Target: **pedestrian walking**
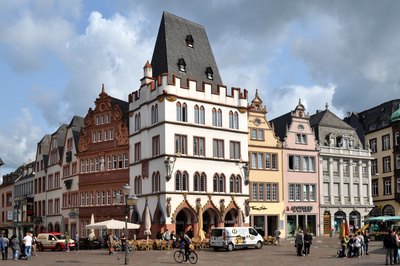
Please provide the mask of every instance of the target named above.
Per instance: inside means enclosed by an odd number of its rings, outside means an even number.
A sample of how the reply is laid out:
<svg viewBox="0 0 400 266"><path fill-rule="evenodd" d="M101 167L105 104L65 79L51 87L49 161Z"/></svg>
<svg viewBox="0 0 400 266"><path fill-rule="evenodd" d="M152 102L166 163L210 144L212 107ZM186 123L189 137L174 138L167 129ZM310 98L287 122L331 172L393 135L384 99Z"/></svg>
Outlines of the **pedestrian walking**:
<svg viewBox="0 0 400 266"><path fill-rule="evenodd" d="M397 246L396 239L396 238L393 231L389 230L388 233L389 233L384 239L384 246L386 249L386 266L390 262L391 265L394 264L394 251Z"/></svg>
<svg viewBox="0 0 400 266"><path fill-rule="evenodd" d="M32 244L32 240L33 241L31 236L29 232L27 232L25 237L23 239L25 245L24 250L26 257L27 255L27 260L30 260Z"/></svg>
<svg viewBox="0 0 400 266"><path fill-rule="evenodd" d="M368 251L369 247L369 245L371 238L369 234L369 232L370 231L366 230L364 232L363 238L364 236L364 253L367 255L369 255Z"/></svg>
<svg viewBox="0 0 400 266"><path fill-rule="evenodd" d="M75 244L75 252L79 252L79 234L77 231L74 238Z"/></svg>
<svg viewBox="0 0 400 266"><path fill-rule="evenodd" d="M114 247L113 249L114 240L113 233L111 233L110 232L108 241L109 245L109 255L113 255L114 253Z"/></svg>
<svg viewBox="0 0 400 266"><path fill-rule="evenodd" d="M33 236L32 243L32 256L37 256L37 251L36 253L37 249L37 240L36 236ZM31 235L32 237L32 234Z"/></svg>
<svg viewBox="0 0 400 266"><path fill-rule="evenodd" d="M346 248L349 242L349 236L347 235L342 239L341 244L342 248L342 252L340 257L346 257Z"/></svg>
<svg viewBox="0 0 400 266"><path fill-rule="evenodd" d="M167 246L170 240L171 235L170 234L168 228L167 228L165 232L163 237L165 238L163 239L167 241L167 245L166 243Z"/></svg>
<svg viewBox="0 0 400 266"><path fill-rule="evenodd" d="M4 253L3 251L2 256L3 260L8 260L8 252L9 240L5 234L3 238L4 248Z"/></svg>
<svg viewBox="0 0 400 266"><path fill-rule="evenodd" d="M312 237L307 230L306 233L304 236L304 253L305 255L310 256L310 248L312 244Z"/></svg>
<svg viewBox="0 0 400 266"><path fill-rule="evenodd" d="M304 237L302 229L301 231L300 229L298 233L297 233L295 242L297 249L297 256L303 256L302 252L304 241Z"/></svg>
<svg viewBox="0 0 400 266"><path fill-rule="evenodd" d="M2 254L4 260L4 251L5 253L4 247L4 243L2 235L0 233L0 251Z"/></svg>
<svg viewBox="0 0 400 266"><path fill-rule="evenodd" d="M66 245L67 251L65 252L69 252L70 250L70 246L69 248L70 242L70 236L68 232L65 232L66 241Z"/></svg>
<svg viewBox="0 0 400 266"><path fill-rule="evenodd" d="M282 246L281 245L281 239L280 235L281 235L280 227L278 226L275 232L276 241L275 241L274 245Z"/></svg>
<svg viewBox="0 0 400 266"><path fill-rule="evenodd" d="M10 242L10 246L12 250L13 256L13 260L16 261L17 261L18 257L18 253L20 248L20 242L16 236L17 235L13 235L11 238Z"/></svg>

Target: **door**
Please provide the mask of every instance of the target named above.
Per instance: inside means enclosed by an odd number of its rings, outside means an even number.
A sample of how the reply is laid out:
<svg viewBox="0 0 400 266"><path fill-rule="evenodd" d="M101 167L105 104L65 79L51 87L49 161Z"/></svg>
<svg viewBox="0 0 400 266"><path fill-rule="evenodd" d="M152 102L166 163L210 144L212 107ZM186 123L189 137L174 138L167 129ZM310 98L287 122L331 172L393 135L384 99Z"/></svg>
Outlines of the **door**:
<svg viewBox="0 0 400 266"><path fill-rule="evenodd" d="M247 237L249 238L246 239L247 245L252 245L250 246L256 245L257 241L256 237L257 237L258 234L257 231L252 228L249 228L249 233Z"/></svg>
<svg viewBox="0 0 400 266"><path fill-rule="evenodd" d="M324 234L325 236L329 236L330 235L331 223L331 216L329 212L325 212L324 215Z"/></svg>

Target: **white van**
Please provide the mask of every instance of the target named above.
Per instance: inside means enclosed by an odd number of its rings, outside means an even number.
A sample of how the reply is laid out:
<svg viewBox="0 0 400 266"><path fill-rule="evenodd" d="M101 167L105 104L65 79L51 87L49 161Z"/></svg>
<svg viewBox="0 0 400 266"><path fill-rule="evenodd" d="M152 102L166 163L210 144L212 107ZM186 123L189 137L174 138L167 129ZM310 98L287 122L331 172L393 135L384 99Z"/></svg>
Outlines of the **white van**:
<svg viewBox="0 0 400 266"><path fill-rule="evenodd" d="M226 250L231 251L235 248L242 247L248 247L253 246L258 249L261 249L263 245L263 238L254 228L250 227L216 227L211 229L210 240L210 247L217 251L221 248L228 249Z"/></svg>

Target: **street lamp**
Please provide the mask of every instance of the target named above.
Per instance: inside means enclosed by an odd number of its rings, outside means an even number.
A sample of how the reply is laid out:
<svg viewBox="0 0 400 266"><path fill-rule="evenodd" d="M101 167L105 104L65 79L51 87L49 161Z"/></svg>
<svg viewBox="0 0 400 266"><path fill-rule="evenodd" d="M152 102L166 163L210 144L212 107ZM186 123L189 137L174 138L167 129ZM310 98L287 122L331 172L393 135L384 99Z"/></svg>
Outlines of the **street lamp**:
<svg viewBox="0 0 400 266"><path fill-rule="evenodd" d="M128 219L128 215L131 210L134 209L138 201L138 199L134 194L130 196L131 188L127 183L123 188L123 191L124 195L116 194L113 198L115 207L122 210L124 212L125 218L125 264L129 264L128 251L127 241L128 235L128 231L127 227ZM125 198L125 205L119 206L121 202L123 195Z"/></svg>
<svg viewBox="0 0 400 266"><path fill-rule="evenodd" d="M245 184L248 184L249 182L249 172L250 172L249 168L249 164L247 162L243 162L245 163L242 163L242 165L241 169L243 169L244 177L245 180Z"/></svg>

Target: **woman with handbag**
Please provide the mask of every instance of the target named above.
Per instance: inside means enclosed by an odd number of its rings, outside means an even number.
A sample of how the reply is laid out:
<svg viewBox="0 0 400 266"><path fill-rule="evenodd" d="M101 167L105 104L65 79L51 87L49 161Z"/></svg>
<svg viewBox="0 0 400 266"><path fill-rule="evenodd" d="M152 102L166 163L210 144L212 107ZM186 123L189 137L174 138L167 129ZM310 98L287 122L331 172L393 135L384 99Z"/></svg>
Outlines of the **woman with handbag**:
<svg viewBox="0 0 400 266"><path fill-rule="evenodd" d="M109 243L109 255L113 255L114 253L114 247L113 249L114 240L113 233L110 233L108 241Z"/></svg>

